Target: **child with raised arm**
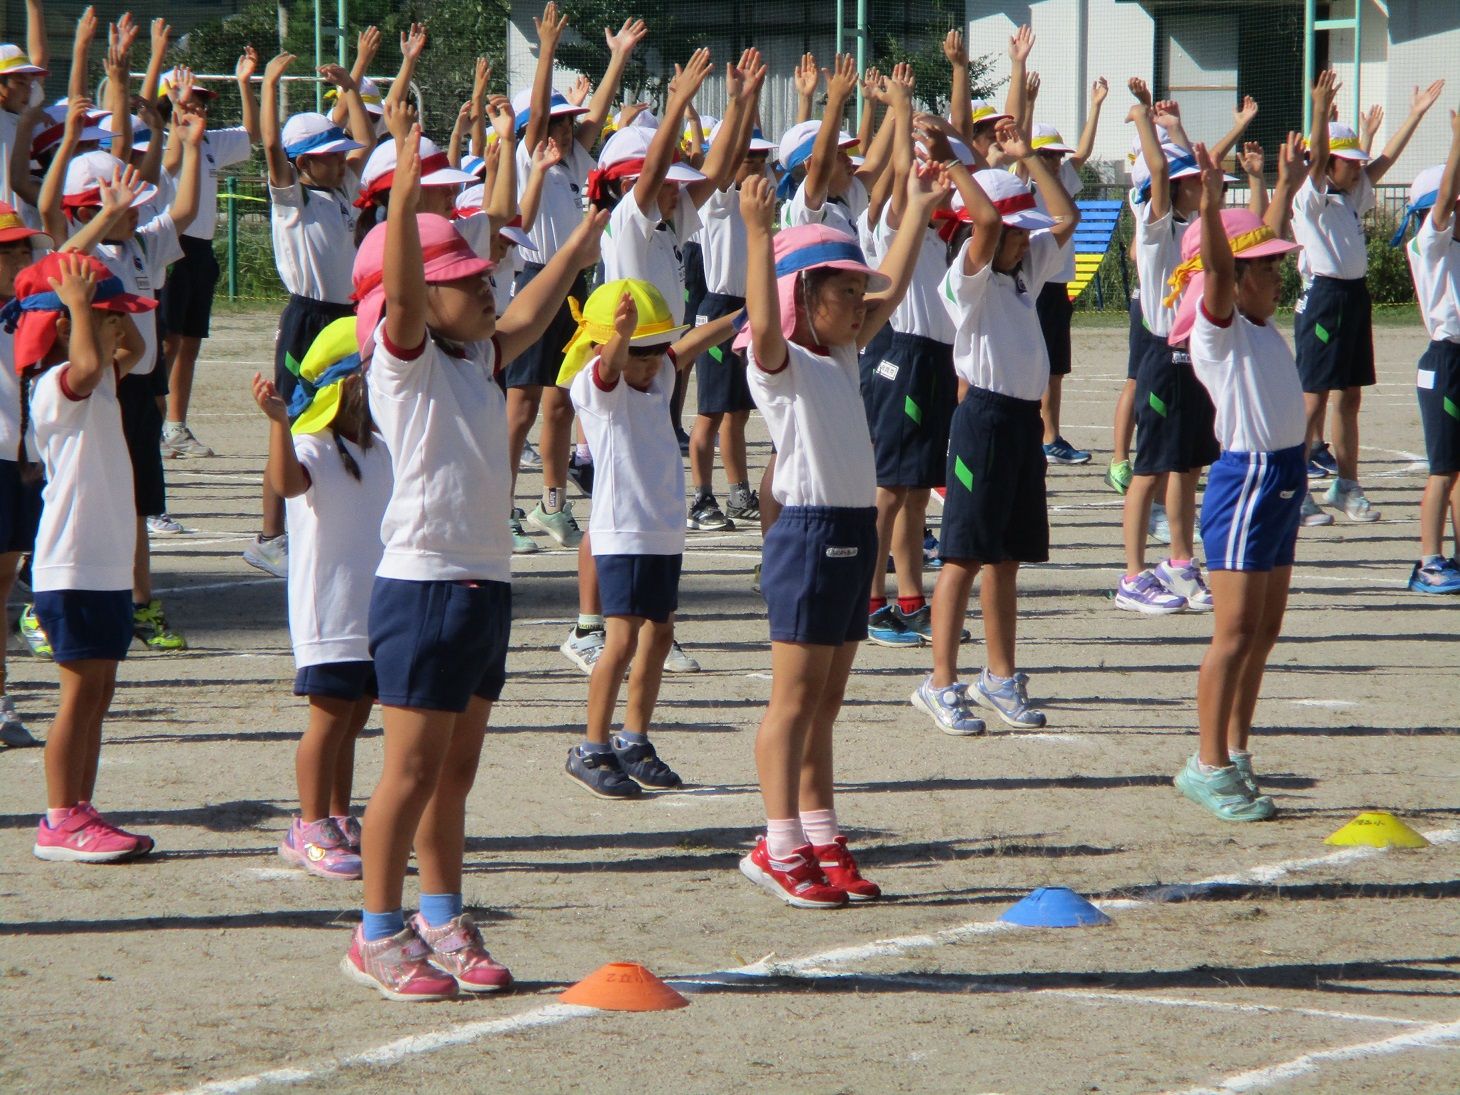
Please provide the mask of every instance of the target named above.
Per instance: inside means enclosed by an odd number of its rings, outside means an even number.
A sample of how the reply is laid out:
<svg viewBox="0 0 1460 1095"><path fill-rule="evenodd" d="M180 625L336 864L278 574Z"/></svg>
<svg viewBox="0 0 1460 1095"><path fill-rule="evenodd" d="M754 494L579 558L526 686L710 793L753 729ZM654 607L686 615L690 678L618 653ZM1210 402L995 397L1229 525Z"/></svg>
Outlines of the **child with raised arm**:
<svg viewBox="0 0 1460 1095"><path fill-rule="evenodd" d="M574 373L569 390L598 467L589 535L606 633L604 645L592 668L585 740L568 751L566 774L601 798L638 798L642 789L667 790L679 787L682 779L659 758L647 735L672 639L686 529L677 512L684 487L683 465L668 413L676 371L693 361L699 350L729 336L734 313L692 330L676 320L658 288L647 281L627 279L608 282L594 291L583 308L578 333L567 348L564 373ZM625 670L630 670L623 731L609 734Z"/></svg>
<svg viewBox="0 0 1460 1095"><path fill-rule="evenodd" d="M297 364L292 396L287 402L274 383L255 373L252 395L271 424L265 477L286 506L293 544L289 557L289 629L297 668L293 694L307 697L310 716L294 757L300 807L277 850L285 862L327 879L357 879L361 876L360 827L350 811L355 741L373 706L377 688L368 642L368 609L373 579L383 551L378 530L392 491L391 458L372 425L356 336L353 314L328 325Z"/></svg>
<svg viewBox="0 0 1460 1095"><path fill-rule="evenodd" d="M1183 261L1172 280L1183 296L1169 336L1173 344L1188 338L1196 376L1212 395L1222 453L1210 470L1202 507L1202 525L1215 604L1213 640L1202 662L1197 685L1199 748L1175 777L1176 788L1223 821L1254 821L1271 817L1276 807L1255 783L1248 741L1266 662L1279 635L1287 600L1306 481L1303 396L1292 352L1272 321L1280 296L1282 256L1298 249L1247 209L1222 209L1224 176L1202 144L1194 146L1202 189L1199 221L1183 243ZM1285 193L1274 200L1271 219L1281 226L1289 201Z"/></svg>
<svg viewBox="0 0 1460 1095"><path fill-rule="evenodd" d="M761 582L769 616L772 652L772 694L756 738L756 762L767 819L766 832L739 864L743 875L795 908L831 908L880 897L880 887L862 877L837 823L833 798L832 733L860 641L867 637L867 605L873 570L884 563L877 553L875 459L859 389L858 350L887 319L908 285L931 211L947 192L941 167L912 173L904 223L878 272L869 269L853 236L822 225L802 225L773 236L774 189L764 177L749 178L741 187L741 207L747 230L747 323L736 339L747 351L750 387L780 455L773 490L783 508L765 539Z"/></svg>
<svg viewBox="0 0 1460 1095"><path fill-rule="evenodd" d="M465 802L474 780L490 712L503 687L510 620L510 536L501 515L508 504L508 447L504 397L495 377L498 369L540 338L577 272L596 262L605 216L587 218L497 323L489 261L478 258L446 219L418 212L422 168L420 127L411 127L398 150L386 223L371 230L356 257L357 334L368 369L371 414L391 455L394 485L380 533L385 546L371 596L369 629L384 724L385 764L363 820L364 916L341 966L347 975L393 999L440 999L464 992L495 992L511 983L509 971L491 959L462 899ZM402 910L403 879L414 849L422 892L420 912L407 923Z"/></svg>
<svg viewBox="0 0 1460 1095"><path fill-rule="evenodd" d="M1048 380L1048 365L1035 306L1042 285L1062 267L1061 248L1074 234L1080 214L1052 171L1011 123L997 131L1004 154L1022 163L1048 203L1050 215L1038 213L1030 187L1008 171L987 169L972 175L960 163L950 171L963 203L959 214L972 228L943 280L943 300L957 326L953 362L969 389L953 416L947 460L947 485L940 551L944 564L933 596L933 670L912 696L912 704L928 714L940 731L954 736L982 733L985 724L970 713L970 700L984 704L1015 729L1039 729L1046 717L1028 703L1025 674L1018 671L1015 655L1019 564L1048 560L1049 542L1040 400ZM958 656L962 627L973 585L981 570L984 632L988 663L971 690L958 680Z"/></svg>
<svg viewBox="0 0 1460 1095"><path fill-rule="evenodd" d="M1303 249L1298 261L1305 288L1295 308L1294 335L1297 365L1305 393L1312 472L1326 476L1327 449L1319 441L1331 393L1336 393L1336 422L1330 433L1335 474L1323 500L1357 523L1379 520L1358 481L1359 417L1363 388L1376 383L1372 327L1372 302L1366 279L1368 260L1362 217L1375 205L1375 187L1402 153L1415 130L1445 86L1439 79L1423 90L1414 88L1410 113L1376 158L1368 156L1352 127L1328 120L1340 83L1334 70L1320 73L1314 87L1307 182L1299 188L1293 204L1293 235ZM1317 503L1309 498L1304 514L1318 513Z"/></svg>
<svg viewBox="0 0 1460 1095"><path fill-rule="evenodd" d="M61 682L57 710L45 742L46 810L37 827L33 854L44 861L110 863L149 854L155 845L150 837L129 833L106 821L94 804L102 725L111 703L119 661L125 658L133 636L130 592L135 524L130 467L117 399L117 382L142 356L142 341L129 315L153 311L156 302L128 292L98 259L78 253L54 252L16 276L14 297L0 314L6 327L15 331L13 364L20 376L20 437L31 429L46 485L32 565L35 610L50 642ZM26 465L23 443L17 458Z"/></svg>

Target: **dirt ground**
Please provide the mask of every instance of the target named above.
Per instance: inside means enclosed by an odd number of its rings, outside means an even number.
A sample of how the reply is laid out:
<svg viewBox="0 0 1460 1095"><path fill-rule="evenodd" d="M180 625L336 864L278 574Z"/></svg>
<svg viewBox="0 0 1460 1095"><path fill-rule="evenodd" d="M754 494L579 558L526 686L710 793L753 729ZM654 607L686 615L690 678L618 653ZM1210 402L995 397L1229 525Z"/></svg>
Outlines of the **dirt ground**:
<svg viewBox="0 0 1460 1095"><path fill-rule="evenodd" d="M243 565L238 554L255 528L264 432L247 380L271 361L272 315L219 316L200 380L193 426L222 456L168 464L172 510L194 533L155 541L157 586L192 648L174 656L138 651L124 666L103 752L98 802L120 823L153 833L160 850L146 862L113 868L40 863L29 854L44 781L39 749L0 754L0 1007L0 1091L398 1091L1147 1092L1152 1091L1455 1092L1460 1069L1459 601L1407 593L1423 470L1412 372L1425 340L1417 326L1380 330L1381 384L1365 400L1366 481L1382 522L1304 531L1288 621L1258 711L1257 763L1282 812L1268 825L1218 825L1176 794L1169 780L1193 745L1195 671L1211 628L1204 616L1149 618L1114 611L1108 598L1120 568L1119 500L1101 481L1126 348L1122 329L1078 329L1064 433L1098 454L1092 466L1050 472L1053 560L1022 575L1020 662L1050 720L1046 733L946 738L908 705L929 653L863 648L839 729L839 812L867 871L891 896L875 906L827 913L788 910L735 871L761 817L750 746L769 690L767 625L750 583L759 531L690 535L679 634L704 671L665 679L655 740L691 787L629 804L593 799L561 775L565 751L580 731L587 681L556 649L576 611L574 555L558 551L517 559L511 675L470 806L466 899L519 983L509 996L407 1008L346 982L336 968L357 915L358 884L324 882L286 869L274 850L294 805L293 747L304 709L293 697L283 584ZM656 1014L598 1013L555 1003L558 991L612 960L639 961L690 995L689 1008ZM1113 924L1075 930L999 929L999 914L1037 885L1067 885L1103 905ZM1435 840L1421 851L1356 853L1323 845L1324 836L1365 808L1389 809ZM53 709L56 671L11 642L11 691L39 734ZM358 798L374 786L382 744L376 719L359 745ZM769 454L762 421L752 421L753 463ZM966 648L965 671L981 666L978 642Z"/></svg>

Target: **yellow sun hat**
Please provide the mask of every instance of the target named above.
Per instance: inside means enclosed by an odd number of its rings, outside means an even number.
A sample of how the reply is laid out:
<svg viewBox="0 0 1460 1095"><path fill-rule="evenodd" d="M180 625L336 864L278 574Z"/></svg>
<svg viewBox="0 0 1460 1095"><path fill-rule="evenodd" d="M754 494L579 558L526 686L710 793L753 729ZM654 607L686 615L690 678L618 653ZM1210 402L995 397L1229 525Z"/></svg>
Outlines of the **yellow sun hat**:
<svg viewBox="0 0 1460 1095"><path fill-rule="evenodd" d="M638 279L621 279L606 283L595 289L581 308L575 298L569 297L570 310L579 327L565 349L564 361L557 378L558 386L567 386L594 355L594 346L608 342L615 334L614 320L622 295L627 292L637 307L637 323L629 345L641 346L671 343L690 327L686 324L676 324L663 295L652 283Z"/></svg>
<svg viewBox="0 0 1460 1095"><path fill-rule="evenodd" d="M289 406L293 434L300 435L319 432L329 427L338 413L340 402L340 382L348 376L360 372L361 362L356 332L356 316L350 315L334 320L320 332L300 362L286 355L286 365L299 381Z"/></svg>

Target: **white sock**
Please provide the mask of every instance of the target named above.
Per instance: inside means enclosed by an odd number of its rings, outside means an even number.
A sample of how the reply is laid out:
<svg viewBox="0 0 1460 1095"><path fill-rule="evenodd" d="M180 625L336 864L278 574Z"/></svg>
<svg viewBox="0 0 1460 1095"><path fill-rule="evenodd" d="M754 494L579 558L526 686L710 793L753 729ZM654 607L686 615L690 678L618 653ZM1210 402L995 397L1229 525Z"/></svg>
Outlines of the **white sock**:
<svg viewBox="0 0 1460 1095"><path fill-rule="evenodd" d="M805 846L808 842L799 817L789 819L767 819L766 845L771 858L779 860L786 860L799 848Z"/></svg>
<svg viewBox="0 0 1460 1095"><path fill-rule="evenodd" d="M832 844L840 834L834 809L803 811L800 816L801 827L808 840L813 846L820 847Z"/></svg>

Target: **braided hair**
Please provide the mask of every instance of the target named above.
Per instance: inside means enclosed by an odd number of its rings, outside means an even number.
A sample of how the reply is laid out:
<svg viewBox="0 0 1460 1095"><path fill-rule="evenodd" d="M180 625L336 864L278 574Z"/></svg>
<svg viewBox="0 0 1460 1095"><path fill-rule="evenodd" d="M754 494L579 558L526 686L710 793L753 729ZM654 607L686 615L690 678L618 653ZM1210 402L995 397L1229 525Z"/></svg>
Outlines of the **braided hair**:
<svg viewBox="0 0 1460 1095"><path fill-rule="evenodd" d="M347 473L358 482L362 479L362 472L358 464L345 445L346 436L340 427L340 418L345 416L354 428L355 442L362 452L371 448L374 442L372 421L369 409L365 380L363 374L341 380L340 404L335 418L330 425L330 433L337 452Z"/></svg>

